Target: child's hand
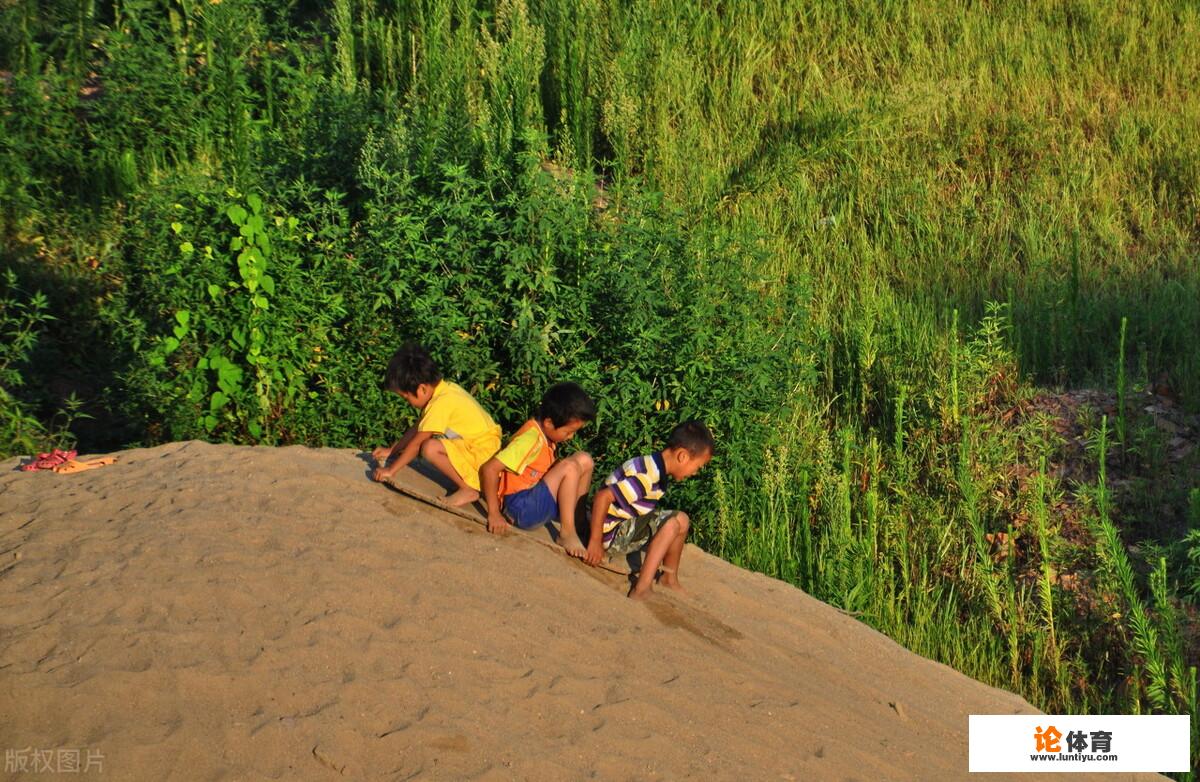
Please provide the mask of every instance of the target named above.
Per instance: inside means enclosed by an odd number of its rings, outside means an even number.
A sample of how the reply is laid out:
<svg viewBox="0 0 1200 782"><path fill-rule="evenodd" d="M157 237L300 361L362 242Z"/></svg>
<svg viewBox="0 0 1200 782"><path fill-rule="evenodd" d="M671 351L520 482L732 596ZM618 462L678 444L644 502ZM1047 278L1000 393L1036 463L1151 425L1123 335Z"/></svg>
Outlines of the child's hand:
<svg viewBox="0 0 1200 782"><path fill-rule="evenodd" d="M589 544L587 550L584 560L587 564L594 566L600 563L604 555L604 549L602 543L598 541Z"/></svg>
<svg viewBox="0 0 1200 782"><path fill-rule="evenodd" d="M376 463L381 466L385 465L388 458L390 457L392 450L391 446L382 446L372 450L372 456Z"/></svg>
<svg viewBox="0 0 1200 782"><path fill-rule="evenodd" d="M487 526L489 533L502 535L507 534L512 527L502 515L489 515Z"/></svg>
<svg viewBox="0 0 1200 782"><path fill-rule="evenodd" d="M372 478L377 482L383 482L388 480L395 474L396 470L390 467L377 467L372 474Z"/></svg>

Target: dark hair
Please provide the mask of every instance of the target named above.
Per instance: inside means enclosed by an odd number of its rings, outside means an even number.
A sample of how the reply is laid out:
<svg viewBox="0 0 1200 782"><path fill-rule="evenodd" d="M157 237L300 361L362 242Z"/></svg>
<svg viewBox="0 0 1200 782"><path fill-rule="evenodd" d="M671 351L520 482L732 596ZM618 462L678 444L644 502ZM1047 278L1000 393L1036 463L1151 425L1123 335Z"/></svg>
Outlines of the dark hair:
<svg viewBox="0 0 1200 782"><path fill-rule="evenodd" d="M389 363L385 381L387 389L396 392L415 393L420 385L426 383L436 385L442 378L442 374L437 364L425 349L419 344L408 342L396 351Z"/></svg>
<svg viewBox="0 0 1200 782"><path fill-rule="evenodd" d="M703 422L696 420L689 420L676 425L668 437L667 448L682 448L686 450L693 456L698 456L707 453L711 456L715 453L715 441L710 431Z"/></svg>
<svg viewBox="0 0 1200 782"><path fill-rule="evenodd" d="M571 382L564 382L553 385L545 391L537 411L538 420L550 419L555 427L560 427L575 419L587 423L595 420L596 408L594 401L578 384Z"/></svg>

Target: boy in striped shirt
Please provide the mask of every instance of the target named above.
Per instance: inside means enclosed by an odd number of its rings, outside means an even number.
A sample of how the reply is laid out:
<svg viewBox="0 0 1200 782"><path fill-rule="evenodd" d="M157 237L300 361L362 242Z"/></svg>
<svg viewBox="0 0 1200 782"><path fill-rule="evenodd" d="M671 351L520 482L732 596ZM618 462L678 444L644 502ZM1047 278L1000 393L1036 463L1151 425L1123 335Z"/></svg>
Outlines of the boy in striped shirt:
<svg viewBox="0 0 1200 782"><path fill-rule="evenodd" d="M665 448L661 451L629 460L607 477L593 500L589 540L585 561L597 565L607 552L609 557L627 554L645 545L646 549L639 577L627 596L638 600L650 595L656 574L662 570L660 584L679 591L678 568L689 528L689 518L685 512L657 508L670 481L686 480L706 465L714 453L715 445L712 435L702 422L693 420L681 423L672 430Z"/></svg>

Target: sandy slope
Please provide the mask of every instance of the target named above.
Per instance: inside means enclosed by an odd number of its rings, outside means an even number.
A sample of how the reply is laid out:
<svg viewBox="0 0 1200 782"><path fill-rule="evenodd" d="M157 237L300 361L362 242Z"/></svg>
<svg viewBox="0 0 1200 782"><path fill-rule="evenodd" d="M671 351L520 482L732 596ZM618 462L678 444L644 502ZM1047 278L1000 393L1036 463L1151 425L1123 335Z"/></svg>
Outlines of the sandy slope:
<svg viewBox="0 0 1200 782"><path fill-rule="evenodd" d="M365 466L352 451L221 447L192 442L124 452L117 465L72 476L14 471L17 460L0 463L0 748L89 749L102 755L102 772L84 776L111 779L670 779L933 780L966 778L966 714L1033 712L1027 703L906 651L879 634L789 586L734 567L689 547L681 574L692 595L682 600L659 596L645 606L626 601L621 577L590 570L520 536L501 539L365 480Z"/></svg>

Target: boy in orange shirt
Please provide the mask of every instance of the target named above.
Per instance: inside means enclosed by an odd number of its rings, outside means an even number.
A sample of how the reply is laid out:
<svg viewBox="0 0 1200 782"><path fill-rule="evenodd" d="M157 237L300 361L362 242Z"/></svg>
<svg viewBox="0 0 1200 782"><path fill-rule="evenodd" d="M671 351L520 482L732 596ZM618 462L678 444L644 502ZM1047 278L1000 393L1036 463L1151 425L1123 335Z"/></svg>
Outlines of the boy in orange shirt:
<svg viewBox="0 0 1200 782"><path fill-rule="evenodd" d="M593 461L587 453L579 452L555 462L555 446L572 438L580 428L595 418L595 403L576 383L565 382L554 385L545 392L536 414L521 427L506 446L480 468L479 476L482 493L488 509L488 530L500 534L507 532L511 523L522 529L531 529L543 525L557 516L561 524L560 544L573 556L583 558L587 551L575 529L576 504L588 491L592 475Z"/></svg>

